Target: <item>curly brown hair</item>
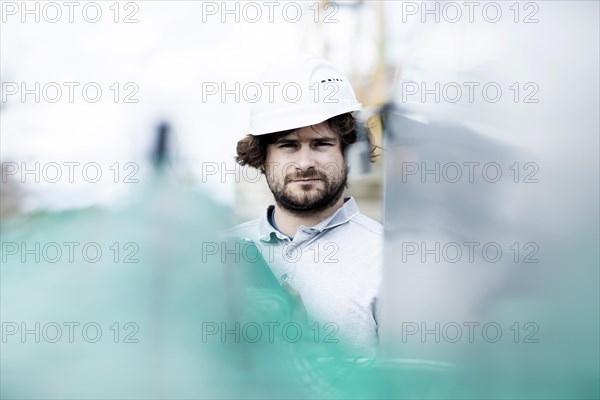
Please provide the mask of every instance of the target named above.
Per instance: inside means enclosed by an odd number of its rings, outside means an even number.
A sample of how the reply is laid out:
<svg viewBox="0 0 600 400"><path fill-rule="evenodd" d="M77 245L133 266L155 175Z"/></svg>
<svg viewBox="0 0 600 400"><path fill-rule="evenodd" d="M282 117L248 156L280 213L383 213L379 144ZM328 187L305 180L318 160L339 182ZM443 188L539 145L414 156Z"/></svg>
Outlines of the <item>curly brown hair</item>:
<svg viewBox="0 0 600 400"><path fill-rule="evenodd" d="M242 139L237 144L237 155L235 158L236 162L242 166L249 166L259 169L264 175L265 171L264 165L266 160L267 145L275 143L281 137L292 133L298 129L295 129L256 136L248 135ZM357 142L359 134L359 129L362 128L369 146L370 154L370 161L373 162L377 156L375 152L377 148L373 143L372 133L369 127L365 125L359 127L358 123L351 113L345 113L331 118L325 121L331 130L339 135L342 153L345 157L346 148L350 145Z"/></svg>

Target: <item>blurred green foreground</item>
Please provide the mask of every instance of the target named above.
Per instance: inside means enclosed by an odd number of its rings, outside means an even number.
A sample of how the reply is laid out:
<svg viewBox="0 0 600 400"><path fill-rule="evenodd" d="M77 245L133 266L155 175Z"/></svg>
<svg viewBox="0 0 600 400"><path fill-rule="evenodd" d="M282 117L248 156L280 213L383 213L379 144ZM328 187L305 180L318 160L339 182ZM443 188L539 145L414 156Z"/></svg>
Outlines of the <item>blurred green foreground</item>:
<svg viewBox="0 0 600 400"><path fill-rule="evenodd" d="M1 398L61 398L331 398L399 396L397 379L379 374L374 360L349 357L338 343L327 343L324 333L293 319L295 304L273 278L257 251L247 243L225 243L218 234L232 225L227 211L203 195L180 186L166 177L158 176L128 205L115 210L90 209L52 214L42 213L4 221L2 227L1 309L2 322Z"/></svg>
<svg viewBox="0 0 600 400"><path fill-rule="evenodd" d="M303 398L481 398L523 397L536 398L546 384L531 378L545 376L542 370L515 378L510 365L497 365L489 371L453 364L443 357L415 358L405 351L406 358L386 358L383 353L374 358L353 357L338 343L328 339L326 331L316 329L298 317L298 304L278 285L254 246L244 242L225 242L219 233L233 225L228 211L200 193L185 188L160 174L126 206L112 210L95 209L25 216L2 222L1 310L2 334L1 340L0 397L4 399L92 399ZM591 394L596 389L586 374L582 374L581 385L576 385L580 394ZM486 366L484 358L472 365Z"/></svg>

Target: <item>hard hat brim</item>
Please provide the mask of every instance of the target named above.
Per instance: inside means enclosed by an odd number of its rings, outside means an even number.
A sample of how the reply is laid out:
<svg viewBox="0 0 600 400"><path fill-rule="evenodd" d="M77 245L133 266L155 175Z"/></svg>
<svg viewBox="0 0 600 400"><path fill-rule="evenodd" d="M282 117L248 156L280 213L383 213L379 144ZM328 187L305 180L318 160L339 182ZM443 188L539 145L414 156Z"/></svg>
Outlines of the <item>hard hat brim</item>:
<svg viewBox="0 0 600 400"><path fill-rule="evenodd" d="M333 117L343 114L362 110L362 103L354 102L340 102L337 111L328 110L324 113L322 105L317 104L284 110L274 117L274 113L269 113L263 116L259 114L252 117L250 123L250 127L245 134L256 136L296 129L321 123Z"/></svg>

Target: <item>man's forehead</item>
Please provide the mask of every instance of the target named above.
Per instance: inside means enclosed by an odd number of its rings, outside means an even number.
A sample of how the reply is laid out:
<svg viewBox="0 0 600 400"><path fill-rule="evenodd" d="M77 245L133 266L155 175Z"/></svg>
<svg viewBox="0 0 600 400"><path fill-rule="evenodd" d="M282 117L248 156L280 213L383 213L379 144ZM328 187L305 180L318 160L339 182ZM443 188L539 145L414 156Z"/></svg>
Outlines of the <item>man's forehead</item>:
<svg viewBox="0 0 600 400"><path fill-rule="evenodd" d="M300 128L292 132L287 135L281 137L279 140L300 140L323 139L337 139L337 135L333 132L325 122L319 124Z"/></svg>

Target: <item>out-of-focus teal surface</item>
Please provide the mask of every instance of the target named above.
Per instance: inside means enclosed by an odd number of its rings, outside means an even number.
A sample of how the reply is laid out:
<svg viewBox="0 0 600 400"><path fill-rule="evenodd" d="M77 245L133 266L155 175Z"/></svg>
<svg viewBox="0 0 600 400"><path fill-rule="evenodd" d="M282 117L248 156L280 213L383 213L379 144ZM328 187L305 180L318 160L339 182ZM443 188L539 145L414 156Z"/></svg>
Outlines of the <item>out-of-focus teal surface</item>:
<svg viewBox="0 0 600 400"><path fill-rule="evenodd" d="M394 395L400 386L395 375L377 373L389 368L372 360L352 357L339 345L316 340L309 327L293 319L294 303L272 276L265 263L252 255L252 249L245 249L246 259L233 252L206 257L206 244L216 244L235 249L235 243L225 243L218 234L231 225L227 211L203 195L187 189L160 175L127 206L114 210L91 209L54 214L44 213L19 217L5 222L2 227L3 259L1 274L2 351L1 398L53 399L111 398L339 398ZM31 250L37 241L42 249L48 243L77 242L72 263L66 253L56 262L48 262L57 256L49 251L37 262L33 254L14 254L8 243L24 244ZM262 327L262 336L257 340L251 330L236 334L209 334L208 326L235 330L236 324ZM293 333L283 337L279 330L269 339L267 326L281 326L296 322L304 331L300 339ZM80 254L85 243L95 243L104 251L97 262L86 262ZM36 323L40 323L37 333L22 334L22 327L35 332ZM116 242L120 250L117 257L111 248Z"/></svg>

